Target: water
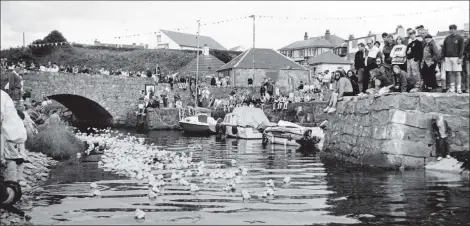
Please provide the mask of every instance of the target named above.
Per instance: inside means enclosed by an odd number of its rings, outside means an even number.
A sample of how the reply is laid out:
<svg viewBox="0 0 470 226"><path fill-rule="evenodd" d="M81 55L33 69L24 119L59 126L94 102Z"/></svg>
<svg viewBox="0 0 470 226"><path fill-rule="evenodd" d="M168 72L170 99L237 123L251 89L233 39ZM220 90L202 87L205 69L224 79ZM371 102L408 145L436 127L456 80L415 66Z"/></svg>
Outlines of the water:
<svg viewBox="0 0 470 226"><path fill-rule="evenodd" d="M334 165L322 163L315 153L305 153L281 146L269 146L265 149L261 147L261 142L231 139L220 140L215 137L187 137L178 132L163 132L151 132L146 135L150 141L173 151L187 150L200 145L203 149L194 151L195 156L209 164L221 164L228 167L232 159L249 169L248 176L244 176L235 193L222 191L223 184L203 184L201 179L193 180L202 190L196 195L191 194L188 188L177 185L175 181L169 182L155 205L149 205L147 186L131 179L97 169L98 156L90 157L90 162L61 164L52 171L48 184L44 187L47 192L39 197L30 215L34 224L91 224L95 225L106 224L234 224L294 224L298 225L315 224L346 225L350 224L389 225L469 225L469 209L470 195L469 182L456 175L425 172L420 170L402 173L398 172L361 172L349 168L345 169ZM265 181L273 179L275 186L275 198L259 199L255 196L263 191ZM103 197L92 197L89 185L91 181L97 181ZM146 212L146 220L135 220L133 215L137 207ZM243 201L240 193L241 189L249 191L253 198L249 201ZM291 182L287 185L282 183L284 176L291 176Z"/></svg>

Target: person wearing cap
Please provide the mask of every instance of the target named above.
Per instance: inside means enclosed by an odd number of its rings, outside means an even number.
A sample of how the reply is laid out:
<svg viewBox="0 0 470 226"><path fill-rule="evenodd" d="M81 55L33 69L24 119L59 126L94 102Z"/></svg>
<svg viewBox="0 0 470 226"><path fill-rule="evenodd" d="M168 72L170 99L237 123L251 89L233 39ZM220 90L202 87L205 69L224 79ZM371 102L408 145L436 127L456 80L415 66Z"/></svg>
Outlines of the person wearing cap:
<svg viewBox="0 0 470 226"><path fill-rule="evenodd" d="M444 67L446 72L449 76L450 82L450 89L447 91L450 93L454 93L456 92L460 94L462 93L461 86L461 76L463 60L464 45L464 41L463 37L457 34L457 26L453 24L449 26L450 35L445 38L444 41L443 46L441 50L441 58L444 59Z"/></svg>
<svg viewBox="0 0 470 226"><path fill-rule="evenodd" d="M421 65L423 81L426 91L430 91L438 87L436 77L436 66L440 56L438 47L430 34L426 34L424 38L425 42L423 53L423 59Z"/></svg>
<svg viewBox="0 0 470 226"><path fill-rule="evenodd" d="M406 52L407 64L407 71L410 77L414 77L415 81L416 79L416 84L414 92L423 90L422 89L423 83L420 71L420 65L423 55L423 46L422 42L417 39L416 36L416 31L412 29L408 31L409 41L409 45L408 43Z"/></svg>

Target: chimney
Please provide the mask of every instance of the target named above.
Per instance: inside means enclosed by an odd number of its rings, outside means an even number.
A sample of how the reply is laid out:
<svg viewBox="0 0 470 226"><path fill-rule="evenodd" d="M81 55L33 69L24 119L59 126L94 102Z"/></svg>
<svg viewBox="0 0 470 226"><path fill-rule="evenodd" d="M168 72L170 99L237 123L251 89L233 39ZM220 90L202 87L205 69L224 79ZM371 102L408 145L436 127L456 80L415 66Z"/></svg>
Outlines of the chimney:
<svg viewBox="0 0 470 226"><path fill-rule="evenodd" d="M328 30L326 30L325 34L325 38L326 40L330 40L330 31Z"/></svg>
<svg viewBox="0 0 470 226"><path fill-rule="evenodd" d="M398 25L396 29L396 35L402 37L402 38L406 36L406 33L404 28L402 27L404 26Z"/></svg>
<svg viewBox="0 0 470 226"><path fill-rule="evenodd" d="M307 32L305 32L304 39L304 40L308 40L308 36Z"/></svg>
<svg viewBox="0 0 470 226"><path fill-rule="evenodd" d="M203 50L203 54L204 56L208 56L209 54L209 46L208 48L207 44L204 44Z"/></svg>
<svg viewBox="0 0 470 226"><path fill-rule="evenodd" d="M349 36L349 40L353 40L354 38L354 37L351 33Z"/></svg>
<svg viewBox="0 0 470 226"><path fill-rule="evenodd" d="M371 30L370 32L369 30L368 36L371 36L372 34Z"/></svg>

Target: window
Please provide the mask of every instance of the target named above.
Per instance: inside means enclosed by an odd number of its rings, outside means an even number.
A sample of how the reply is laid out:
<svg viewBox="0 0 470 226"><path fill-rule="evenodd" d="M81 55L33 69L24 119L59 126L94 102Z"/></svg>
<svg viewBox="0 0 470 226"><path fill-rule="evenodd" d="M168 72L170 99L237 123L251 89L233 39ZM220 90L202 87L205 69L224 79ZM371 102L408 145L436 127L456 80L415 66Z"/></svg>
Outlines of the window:
<svg viewBox="0 0 470 226"><path fill-rule="evenodd" d="M161 43L162 42L161 39L161 35L157 35L157 43Z"/></svg>

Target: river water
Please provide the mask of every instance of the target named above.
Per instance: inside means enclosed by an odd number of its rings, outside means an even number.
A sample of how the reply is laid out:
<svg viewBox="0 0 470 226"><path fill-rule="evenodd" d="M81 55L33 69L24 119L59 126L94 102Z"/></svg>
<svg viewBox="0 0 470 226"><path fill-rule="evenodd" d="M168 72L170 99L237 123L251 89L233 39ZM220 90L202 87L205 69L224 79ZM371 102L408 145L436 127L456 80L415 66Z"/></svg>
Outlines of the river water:
<svg viewBox="0 0 470 226"><path fill-rule="evenodd" d="M317 154L305 152L282 146L270 146L263 148L260 141L251 141L231 139L219 139L215 136L205 137L189 137L174 131L153 131L143 136L167 150L179 151L197 148L193 151L197 160L202 160L209 164L221 164L228 167L232 159L249 170L238 185L236 193L223 191L224 184L203 184L201 178L189 181L197 184L201 190L198 194L191 194L188 188L177 185L176 181L167 180L167 186L155 205L150 205L148 197L148 187L136 180L106 172L97 167L98 156L89 157L87 162L72 162L63 163L52 170L49 180L44 187L45 193L37 197L33 208L30 213L33 224L97 225L108 224L223 224L227 225L244 224L349 225L469 225L470 201L469 181L457 175L426 172L422 170L402 172L360 171L322 162ZM264 190L264 182L271 179L275 182L274 197L266 199L255 197ZM92 197L89 186L90 182L97 182L101 191L102 197ZM146 213L146 220L135 220L133 215L137 207ZM252 199L244 202L239 191L246 190L252 194ZM292 178L288 185L281 183L286 175Z"/></svg>

